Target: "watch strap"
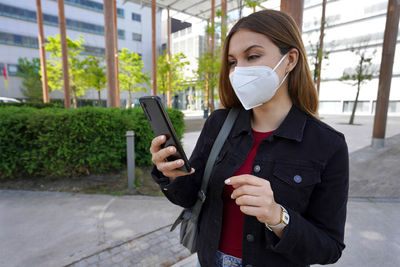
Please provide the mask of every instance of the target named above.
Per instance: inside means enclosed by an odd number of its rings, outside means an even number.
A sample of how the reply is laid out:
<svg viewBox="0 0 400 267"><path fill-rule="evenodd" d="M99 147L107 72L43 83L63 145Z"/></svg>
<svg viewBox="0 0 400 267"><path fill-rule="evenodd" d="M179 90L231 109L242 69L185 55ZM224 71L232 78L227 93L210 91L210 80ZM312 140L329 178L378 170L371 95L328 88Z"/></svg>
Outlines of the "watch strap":
<svg viewBox="0 0 400 267"><path fill-rule="evenodd" d="M271 231L283 228L287 226L289 222L290 218L289 214L285 208L281 205L280 204L281 210L281 214L280 223L276 224L278 225L273 225L265 224L268 230L269 229Z"/></svg>

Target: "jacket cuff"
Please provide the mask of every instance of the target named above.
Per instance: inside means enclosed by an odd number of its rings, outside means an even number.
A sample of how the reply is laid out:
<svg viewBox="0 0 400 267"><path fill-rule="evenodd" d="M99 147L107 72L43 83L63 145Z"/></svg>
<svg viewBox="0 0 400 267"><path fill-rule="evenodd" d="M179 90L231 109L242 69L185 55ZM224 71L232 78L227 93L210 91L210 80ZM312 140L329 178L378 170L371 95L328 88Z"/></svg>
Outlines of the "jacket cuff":
<svg viewBox="0 0 400 267"><path fill-rule="evenodd" d="M177 177L173 180L171 182L168 177L165 176L154 166L152 171L151 174L156 183L158 183L160 187L163 192L169 195L175 195L175 193L179 192L185 186L186 178L191 175L189 175Z"/></svg>
<svg viewBox="0 0 400 267"><path fill-rule="evenodd" d="M152 177L154 181L158 184L163 191L170 183L169 178L163 175L156 167L157 166L153 166L153 168L151 172Z"/></svg>
<svg viewBox="0 0 400 267"><path fill-rule="evenodd" d="M284 228L282 236L279 240L279 238L275 239L278 242L272 242L274 243L270 247L274 252L281 253L285 254L294 249L297 244L297 240L295 232L298 227L297 225L299 221L299 217L300 215L296 212L290 209L285 207L285 208L289 214L290 218L289 224ZM271 232L271 234L276 235Z"/></svg>

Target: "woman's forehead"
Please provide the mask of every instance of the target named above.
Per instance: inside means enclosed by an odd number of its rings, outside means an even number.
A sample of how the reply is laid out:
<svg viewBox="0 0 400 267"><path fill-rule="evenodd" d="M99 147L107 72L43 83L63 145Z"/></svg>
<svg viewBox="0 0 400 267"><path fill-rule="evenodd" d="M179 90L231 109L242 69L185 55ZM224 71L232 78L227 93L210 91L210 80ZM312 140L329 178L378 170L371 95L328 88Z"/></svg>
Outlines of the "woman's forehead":
<svg viewBox="0 0 400 267"><path fill-rule="evenodd" d="M277 48L267 36L263 34L254 32L249 30L243 29L233 34L230 40L228 54L241 53L246 51L249 47L253 47L261 49L270 49L274 47Z"/></svg>

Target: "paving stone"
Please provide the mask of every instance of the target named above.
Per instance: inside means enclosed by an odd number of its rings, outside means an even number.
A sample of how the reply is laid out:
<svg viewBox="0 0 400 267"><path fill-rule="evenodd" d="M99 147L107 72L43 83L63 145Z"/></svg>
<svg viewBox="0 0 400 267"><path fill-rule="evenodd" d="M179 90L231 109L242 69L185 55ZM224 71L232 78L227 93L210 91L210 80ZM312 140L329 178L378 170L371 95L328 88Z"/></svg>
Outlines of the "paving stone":
<svg viewBox="0 0 400 267"><path fill-rule="evenodd" d="M146 267L167 267L189 256L190 252L179 243L179 231L170 232L168 227L166 227L150 234L141 237L128 242L122 245L116 246L84 260L74 265L74 267L99 266L99 267L106 266L121 266L126 267L130 266L139 267L141 266Z"/></svg>

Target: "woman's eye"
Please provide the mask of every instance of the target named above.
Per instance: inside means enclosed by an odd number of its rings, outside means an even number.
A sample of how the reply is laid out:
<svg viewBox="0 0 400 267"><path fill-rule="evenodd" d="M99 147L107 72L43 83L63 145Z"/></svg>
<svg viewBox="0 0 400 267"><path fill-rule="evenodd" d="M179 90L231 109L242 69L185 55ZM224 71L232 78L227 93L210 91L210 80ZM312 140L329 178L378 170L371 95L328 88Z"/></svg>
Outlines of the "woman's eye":
<svg viewBox="0 0 400 267"><path fill-rule="evenodd" d="M256 59L260 57L259 55L250 55L249 57L248 55L248 60L251 60Z"/></svg>
<svg viewBox="0 0 400 267"><path fill-rule="evenodd" d="M229 61L228 64L228 66L232 66L236 64L236 62L234 61Z"/></svg>

